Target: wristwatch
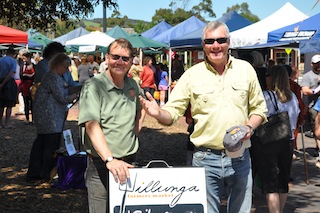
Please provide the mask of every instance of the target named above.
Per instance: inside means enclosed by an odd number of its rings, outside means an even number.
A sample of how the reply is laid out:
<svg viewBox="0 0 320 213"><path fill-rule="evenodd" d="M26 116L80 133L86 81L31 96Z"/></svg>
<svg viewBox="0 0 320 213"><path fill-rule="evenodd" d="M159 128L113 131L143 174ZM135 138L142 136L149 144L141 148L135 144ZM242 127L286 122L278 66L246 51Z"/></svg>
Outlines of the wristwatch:
<svg viewBox="0 0 320 213"><path fill-rule="evenodd" d="M249 127L251 134L252 136L254 133L254 129L251 125L247 125L245 126Z"/></svg>
<svg viewBox="0 0 320 213"><path fill-rule="evenodd" d="M105 160L105 164L107 164L107 163L112 161L114 158L111 156L107 157L107 159Z"/></svg>

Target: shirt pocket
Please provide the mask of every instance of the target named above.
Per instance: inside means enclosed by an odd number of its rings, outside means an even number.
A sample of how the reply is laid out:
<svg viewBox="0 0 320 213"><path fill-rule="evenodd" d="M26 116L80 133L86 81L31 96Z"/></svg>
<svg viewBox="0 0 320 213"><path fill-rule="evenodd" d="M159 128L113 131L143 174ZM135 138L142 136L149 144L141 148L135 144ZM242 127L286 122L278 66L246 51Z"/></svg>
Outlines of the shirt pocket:
<svg viewBox="0 0 320 213"><path fill-rule="evenodd" d="M247 106L248 104L248 100L249 100L248 96L248 92L249 88L248 89L248 84L243 83L239 82L233 82L231 85L231 88L228 95L227 93L227 96L231 97L231 101L235 104L239 106Z"/></svg>
<svg viewBox="0 0 320 213"><path fill-rule="evenodd" d="M201 111L212 108L213 106L217 104L215 100L214 102L217 93L212 86L208 85L208 86L203 85L199 86L199 85L193 88L191 102L192 106Z"/></svg>

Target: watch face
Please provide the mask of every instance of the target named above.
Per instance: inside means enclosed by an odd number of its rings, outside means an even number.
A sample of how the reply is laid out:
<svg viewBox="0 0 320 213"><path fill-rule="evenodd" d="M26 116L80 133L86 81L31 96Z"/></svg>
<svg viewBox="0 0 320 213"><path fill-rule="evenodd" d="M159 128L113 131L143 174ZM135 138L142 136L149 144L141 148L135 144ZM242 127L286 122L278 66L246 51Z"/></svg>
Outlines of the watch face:
<svg viewBox="0 0 320 213"><path fill-rule="evenodd" d="M113 160L113 157L108 157L107 160L109 162Z"/></svg>

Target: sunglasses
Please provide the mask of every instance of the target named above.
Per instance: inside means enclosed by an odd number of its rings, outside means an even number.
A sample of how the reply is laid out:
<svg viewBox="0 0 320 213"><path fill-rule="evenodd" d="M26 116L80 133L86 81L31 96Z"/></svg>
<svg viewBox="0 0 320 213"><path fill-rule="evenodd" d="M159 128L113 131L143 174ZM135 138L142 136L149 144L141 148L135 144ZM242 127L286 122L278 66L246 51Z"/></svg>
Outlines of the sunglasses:
<svg viewBox="0 0 320 213"><path fill-rule="evenodd" d="M119 60L121 58L124 62L128 62L131 58L132 57L122 56L111 54L109 54L113 60Z"/></svg>
<svg viewBox="0 0 320 213"><path fill-rule="evenodd" d="M228 40L229 39L225 37L223 38L215 38L217 39L212 38L204 39L204 43L207 44L212 44L216 41L220 44L226 43Z"/></svg>

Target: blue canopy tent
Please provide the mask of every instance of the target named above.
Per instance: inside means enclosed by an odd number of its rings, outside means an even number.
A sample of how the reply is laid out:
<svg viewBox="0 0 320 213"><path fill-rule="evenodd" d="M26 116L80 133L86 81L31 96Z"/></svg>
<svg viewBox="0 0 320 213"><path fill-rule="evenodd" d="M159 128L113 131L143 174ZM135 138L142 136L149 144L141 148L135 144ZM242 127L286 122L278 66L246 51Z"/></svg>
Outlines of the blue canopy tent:
<svg viewBox="0 0 320 213"><path fill-rule="evenodd" d="M273 42L287 42L292 44L295 43L299 43L302 48L302 53L313 52L319 52L320 32L320 13L317 14L306 19L300 22L295 23L279 29L272 31L268 33L268 43Z"/></svg>
<svg viewBox="0 0 320 213"><path fill-rule="evenodd" d="M202 34L204 27L203 27L199 29L183 36L175 39L170 40L170 46L172 47L187 48L197 47L201 47L201 40ZM216 20L222 22L226 24L231 32L252 24L252 21L249 20L240 15L236 12L232 10L224 15L218 19Z"/></svg>
<svg viewBox="0 0 320 213"><path fill-rule="evenodd" d="M152 39L158 35L170 29L171 28L173 27L167 23L168 22L162 21L156 25L148 30L140 34L142 35L142 36L147 38Z"/></svg>
<svg viewBox="0 0 320 213"><path fill-rule="evenodd" d="M73 30L66 34L60 36L52 40L58 42L64 45L65 45L66 41L68 41L73 39L90 33L89 31L88 31L84 28L83 27L79 27L79 28Z"/></svg>
<svg viewBox="0 0 320 213"><path fill-rule="evenodd" d="M172 39L178 38L191 32L204 27L207 24L194 16L193 16L188 19L182 22L166 31L160 34L153 38L153 40L164 43L169 44Z"/></svg>

